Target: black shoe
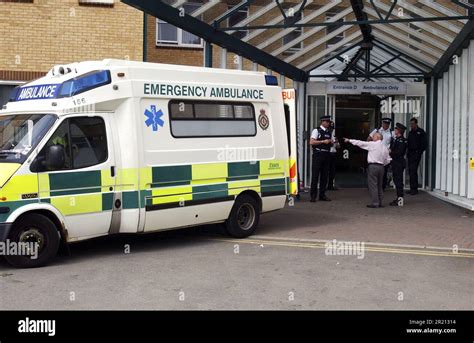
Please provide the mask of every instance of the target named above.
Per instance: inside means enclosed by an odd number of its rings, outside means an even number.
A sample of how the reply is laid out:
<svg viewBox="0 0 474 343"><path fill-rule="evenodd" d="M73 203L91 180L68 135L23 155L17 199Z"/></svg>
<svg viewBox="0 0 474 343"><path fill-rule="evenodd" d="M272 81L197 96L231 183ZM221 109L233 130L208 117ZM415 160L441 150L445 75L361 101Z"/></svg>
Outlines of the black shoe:
<svg viewBox="0 0 474 343"><path fill-rule="evenodd" d="M408 193L411 195L417 195L418 194L418 190L412 190Z"/></svg>
<svg viewBox="0 0 474 343"><path fill-rule="evenodd" d="M319 200L322 201L331 201L331 199L325 196L324 197L320 197Z"/></svg>
<svg viewBox="0 0 474 343"><path fill-rule="evenodd" d="M384 208L386 206L381 205L377 206L380 208Z"/></svg>
<svg viewBox="0 0 474 343"><path fill-rule="evenodd" d="M399 206L398 201L398 199L393 200L391 203L390 201L390 206Z"/></svg>
<svg viewBox="0 0 474 343"><path fill-rule="evenodd" d="M368 208L379 208L379 206L377 205L370 204L365 206Z"/></svg>
<svg viewBox="0 0 474 343"><path fill-rule="evenodd" d="M311 202L313 203L317 201L316 200L315 198L311 198L310 201Z"/></svg>

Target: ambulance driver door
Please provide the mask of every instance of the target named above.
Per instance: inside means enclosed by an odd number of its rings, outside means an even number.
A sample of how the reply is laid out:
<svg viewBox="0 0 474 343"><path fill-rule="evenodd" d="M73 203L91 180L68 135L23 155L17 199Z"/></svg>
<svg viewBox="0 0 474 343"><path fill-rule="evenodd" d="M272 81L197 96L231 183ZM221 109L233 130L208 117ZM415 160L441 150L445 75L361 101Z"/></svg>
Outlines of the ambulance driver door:
<svg viewBox="0 0 474 343"><path fill-rule="evenodd" d="M111 223L115 186L115 164L110 125L107 114L95 114L91 115L75 115L64 119L45 144L32 165L32 171L38 171L40 201L49 203L60 211L65 218L69 238L89 237L102 235L108 233Z"/></svg>

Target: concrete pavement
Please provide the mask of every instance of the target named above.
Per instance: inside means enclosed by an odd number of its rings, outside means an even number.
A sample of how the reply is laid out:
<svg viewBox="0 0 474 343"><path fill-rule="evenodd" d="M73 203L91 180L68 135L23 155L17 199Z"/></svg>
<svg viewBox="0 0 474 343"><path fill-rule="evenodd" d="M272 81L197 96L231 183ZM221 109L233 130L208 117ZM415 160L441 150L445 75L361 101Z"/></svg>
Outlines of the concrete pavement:
<svg viewBox="0 0 474 343"><path fill-rule="evenodd" d="M443 203L424 194L409 200L405 208L367 209L363 200L365 190L350 190L333 193L334 202L311 204L303 200L292 207L262 216L260 228L255 236L242 240L235 240L221 234L219 225L146 235L132 235L103 238L71 245L72 256L61 256L51 265L44 268L24 270L13 269L4 261L0 259L0 309L171 309L175 310L234 309L307 309L320 310L343 309L406 309L410 310L433 309L474 309L474 250L453 251L452 244L468 249L473 247L472 215L465 211ZM364 243L363 255L329 255L324 239ZM398 226L389 224L394 220L400 221Z"/></svg>

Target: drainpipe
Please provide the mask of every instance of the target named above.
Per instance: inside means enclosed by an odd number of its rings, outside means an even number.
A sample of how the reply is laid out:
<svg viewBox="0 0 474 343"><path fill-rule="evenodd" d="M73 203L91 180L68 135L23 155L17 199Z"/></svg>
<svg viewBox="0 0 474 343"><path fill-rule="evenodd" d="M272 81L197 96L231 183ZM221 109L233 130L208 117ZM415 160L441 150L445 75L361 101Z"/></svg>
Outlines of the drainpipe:
<svg viewBox="0 0 474 343"><path fill-rule="evenodd" d="M143 26L143 62L146 62L147 60L147 35L148 17L146 13L144 11Z"/></svg>

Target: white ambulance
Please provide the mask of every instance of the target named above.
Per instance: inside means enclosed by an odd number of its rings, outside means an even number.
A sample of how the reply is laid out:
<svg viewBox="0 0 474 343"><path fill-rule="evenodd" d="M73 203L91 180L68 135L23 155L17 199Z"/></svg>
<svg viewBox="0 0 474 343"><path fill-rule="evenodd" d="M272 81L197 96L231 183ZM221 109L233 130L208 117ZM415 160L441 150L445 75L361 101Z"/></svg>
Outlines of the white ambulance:
<svg viewBox="0 0 474 343"><path fill-rule="evenodd" d="M5 243L33 243L38 247L36 259L32 254L6 254L7 261L16 267L34 267L44 265L55 256L61 242L68 243L106 235L122 233L145 233L204 224L225 222L228 234L235 237L247 237L255 231L261 213L283 208L287 197L296 184L294 158L290 159L289 140L281 90L275 77L261 73L113 60L78 63L55 67L44 77L15 89L9 101L0 112L0 242ZM290 179L290 163L294 172Z"/></svg>

